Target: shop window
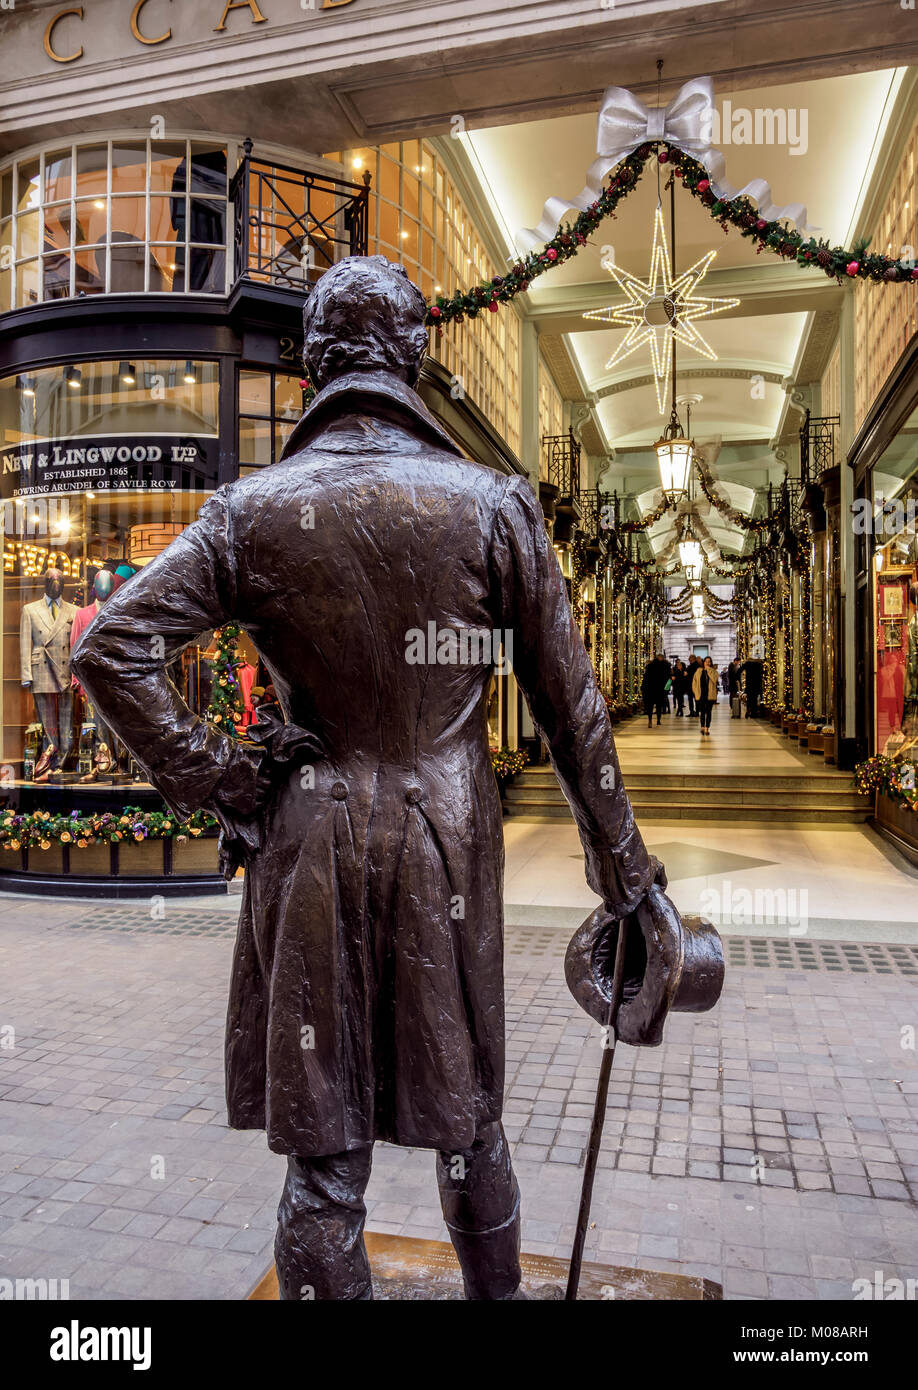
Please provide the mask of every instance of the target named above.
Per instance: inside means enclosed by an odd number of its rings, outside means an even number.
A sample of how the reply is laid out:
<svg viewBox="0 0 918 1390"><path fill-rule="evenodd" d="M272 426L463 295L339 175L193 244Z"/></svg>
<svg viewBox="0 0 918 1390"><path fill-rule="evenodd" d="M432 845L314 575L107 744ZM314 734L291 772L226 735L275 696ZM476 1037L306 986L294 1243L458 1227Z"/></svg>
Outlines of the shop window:
<svg viewBox="0 0 918 1390"><path fill-rule="evenodd" d="M414 140L389 145L348 150L330 156L342 162L348 175L359 177L366 169L372 175L369 204L368 251L402 263L429 301L442 294L447 296L498 273L473 225L449 173L430 142ZM448 328L440 338L433 334L429 350L455 379L455 388L475 403L517 454L520 447L520 321L514 308L506 304L497 314L484 313Z"/></svg>
<svg viewBox="0 0 918 1390"><path fill-rule="evenodd" d="M918 440L918 413L917 409L873 469L872 478L874 506L873 521L874 546L875 684L875 752L912 763L918 760L918 470L915 463Z"/></svg>
<svg viewBox="0 0 918 1390"><path fill-rule="evenodd" d="M3 561L0 570L0 712L2 716L2 763L9 770L3 796L8 804L22 794L39 795L44 784L80 784L77 795L90 798L94 789L143 781L127 750L107 731L70 675L70 644L117 588L158 555L194 518L216 482L218 423L218 365L212 361L137 360L80 362L28 371L0 379L0 464ZM171 675L195 711L206 711L210 693L212 634L204 634L174 664Z"/></svg>
<svg viewBox="0 0 918 1390"><path fill-rule="evenodd" d="M276 462L304 409L302 378L274 371L244 370L239 373L238 409L239 417L239 453L240 473L244 474Z"/></svg>
<svg viewBox="0 0 918 1390"><path fill-rule="evenodd" d="M13 164L0 174L0 312L50 300L104 293L180 293L223 294L226 290L227 161L226 146L191 140L122 139L63 147Z"/></svg>

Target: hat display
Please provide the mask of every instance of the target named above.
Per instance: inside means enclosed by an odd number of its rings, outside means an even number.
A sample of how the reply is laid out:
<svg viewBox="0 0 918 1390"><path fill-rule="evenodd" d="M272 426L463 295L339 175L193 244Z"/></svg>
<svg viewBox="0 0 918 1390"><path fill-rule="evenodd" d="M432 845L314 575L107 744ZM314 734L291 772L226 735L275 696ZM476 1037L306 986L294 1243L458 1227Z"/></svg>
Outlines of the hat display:
<svg viewBox="0 0 918 1390"><path fill-rule="evenodd" d="M703 1012L711 1009L720 997L725 971L723 945L713 924L698 916L682 917L656 883L629 919L625 947L623 995L616 1028L617 1037L632 1046L657 1046L662 1042L664 1021L670 1011ZM565 976L573 997L592 1018L604 1025L608 1023L619 923L600 906L591 913L571 939L565 958Z"/></svg>

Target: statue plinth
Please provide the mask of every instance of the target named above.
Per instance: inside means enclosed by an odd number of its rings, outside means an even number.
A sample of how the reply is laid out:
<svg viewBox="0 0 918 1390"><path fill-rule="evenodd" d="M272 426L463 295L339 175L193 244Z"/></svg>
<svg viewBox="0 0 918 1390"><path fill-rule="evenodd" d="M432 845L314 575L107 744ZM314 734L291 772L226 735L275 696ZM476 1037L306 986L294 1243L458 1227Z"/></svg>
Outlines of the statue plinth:
<svg viewBox="0 0 918 1390"><path fill-rule="evenodd" d="M398 1300L460 1300L464 1297L460 1267L450 1243L367 1232L365 1240L372 1271L375 1298ZM663 1272L587 1262L582 1265L578 1301L719 1301L723 1296L721 1285L700 1276ZM522 1254L521 1259L523 1290L532 1298L552 1297L548 1290L553 1286L560 1300L566 1285L568 1265L562 1258ZM255 1301L278 1300L277 1276L273 1265L248 1297Z"/></svg>

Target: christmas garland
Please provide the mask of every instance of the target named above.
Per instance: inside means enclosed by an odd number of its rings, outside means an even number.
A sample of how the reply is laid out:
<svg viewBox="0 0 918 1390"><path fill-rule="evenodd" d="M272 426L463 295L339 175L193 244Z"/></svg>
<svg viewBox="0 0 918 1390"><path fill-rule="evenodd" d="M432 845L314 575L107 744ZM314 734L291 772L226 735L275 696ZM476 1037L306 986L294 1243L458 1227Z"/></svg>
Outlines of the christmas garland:
<svg viewBox="0 0 918 1390"><path fill-rule="evenodd" d="M213 665L213 679L209 703L205 716L208 721L220 726L223 732L234 738L238 737L235 726L242 721L245 713L245 704L236 671L245 663L238 650L238 641L242 629L237 623L230 623L213 634L217 652Z"/></svg>
<svg viewBox="0 0 918 1390"><path fill-rule="evenodd" d="M617 529L622 532L629 533L644 532L661 519L666 512L671 509L672 503L664 496L654 511L648 514L641 521L632 521L619 524Z"/></svg>
<svg viewBox="0 0 918 1390"><path fill-rule="evenodd" d="M52 844L80 849L99 843L113 844L126 840L140 842L147 839L174 839L181 843L189 837L196 838L217 826L217 821L205 812L196 811L184 822L168 812L142 812L140 808L127 806L121 811L87 814L75 810L65 815L53 815L45 810L18 814L9 809L0 813L0 848L15 851L22 849L50 849Z"/></svg>
<svg viewBox="0 0 918 1390"><path fill-rule="evenodd" d="M918 812L918 786L916 782L916 768L914 762L901 762L885 755L875 755L856 766L854 770L854 786L859 793L871 795L877 793L886 794L897 803L914 812Z"/></svg>
<svg viewBox="0 0 918 1390"><path fill-rule="evenodd" d="M711 190L709 176L701 163L662 142L646 143L620 163L597 200L571 222L562 223L554 237L538 250L518 260L510 271L448 297L440 295L429 308L426 322L440 331L446 323L462 323L465 318L475 319L481 311L496 312L500 305L527 291L533 280L576 255L604 219L613 215L619 203L634 189L652 155L660 165L672 164L674 174L726 232L732 226L757 246L757 254L766 249L783 260L794 260L800 267L818 269L841 283L847 278L886 282L911 283L918 279L918 266L867 251L868 239L860 239L851 249L835 246L759 216L753 202L747 196L720 201Z"/></svg>

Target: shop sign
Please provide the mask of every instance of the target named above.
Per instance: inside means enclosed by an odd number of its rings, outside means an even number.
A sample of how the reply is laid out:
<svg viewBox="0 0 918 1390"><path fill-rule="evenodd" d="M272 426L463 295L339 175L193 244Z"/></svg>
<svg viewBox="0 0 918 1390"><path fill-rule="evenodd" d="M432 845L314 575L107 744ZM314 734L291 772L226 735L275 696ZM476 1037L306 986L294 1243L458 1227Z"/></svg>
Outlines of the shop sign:
<svg viewBox="0 0 918 1390"><path fill-rule="evenodd" d="M94 492L163 492L199 490L216 484L218 445L217 436L106 436L37 441L0 448L0 496L9 497Z"/></svg>

